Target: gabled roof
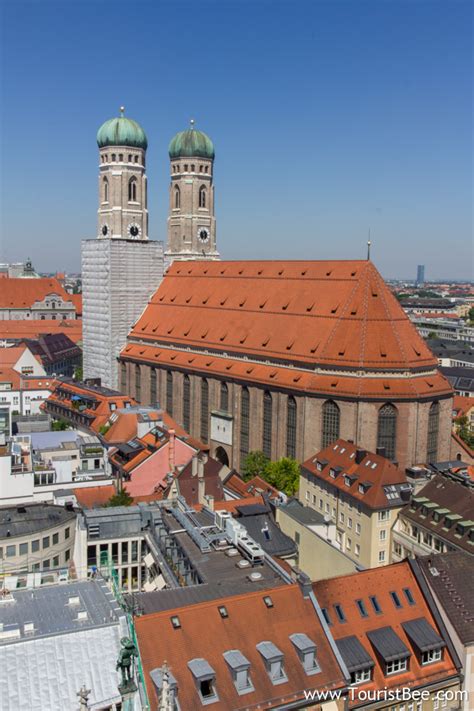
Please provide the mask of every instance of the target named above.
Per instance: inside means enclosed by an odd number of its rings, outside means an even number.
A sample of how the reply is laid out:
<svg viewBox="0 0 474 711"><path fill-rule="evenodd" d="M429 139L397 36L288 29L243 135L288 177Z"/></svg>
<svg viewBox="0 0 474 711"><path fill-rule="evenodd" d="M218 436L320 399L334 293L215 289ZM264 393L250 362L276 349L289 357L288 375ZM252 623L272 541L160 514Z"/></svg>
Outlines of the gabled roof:
<svg viewBox="0 0 474 711"><path fill-rule="evenodd" d="M7 340L21 340L25 338L36 338L41 334L54 333L66 333L75 343L82 342L82 319L55 320L51 319L39 320L35 319L31 320L20 320L10 319L1 321L1 337Z"/></svg>
<svg viewBox="0 0 474 711"><path fill-rule="evenodd" d="M431 609L408 560L392 565L320 581L313 584L317 600L329 618L331 632L348 666L364 665L361 657L365 656L366 667L374 665L370 682L360 685L363 690L409 687L418 688L457 674L455 662L451 656L448 638L444 638L445 630L440 628L435 609ZM443 647L443 657L441 661L422 666L417 645L426 642L428 635L431 642ZM409 653L408 670L399 674L384 676L384 663L396 658L402 658ZM340 606L345 622L339 619L334 605ZM401 606L396 605L391 593L395 593ZM358 606L359 600L366 613L364 617ZM377 612L371 601L371 597L375 597ZM354 700L350 705L355 706Z"/></svg>
<svg viewBox="0 0 474 711"><path fill-rule="evenodd" d="M64 301L73 303L72 295L65 291L63 287L56 278L37 278L33 279L17 278L9 278L0 281L0 309L16 308L21 309L30 308L36 301L43 301L45 297L51 294L55 294L61 297Z"/></svg>
<svg viewBox="0 0 474 711"><path fill-rule="evenodd" d="M370 397L382 396L408 398L446 394L451 392L449 385L436 369L437 361L371 262L363 261L266 261L202 262L175 262L168 270L160 286L129 335L128 342L121 354L123 358L160 364L202 373L209 372L224 377L271 384L295 390L352 395L356 393ZM419 373L419 377L382 379L362 376L360 371L373 372L404 371ZM341 371L336 375L313 371L316 369ZM291 364L302 372L285 368L283 364ZM258 362L244 361L244 356Z"/></svg>
<svg viewBox="0 0 474 711"><path fill-rule="evenodd" d="M101 507L109 501L112 496L116 493L115 485L105 485L103 486L95 486L79 488L75 488L72 490L74 495L75 496L79 506L89 509L94 508Z"/></svg>
<svg viewBox="0 0 474 711"><path fill-rule="evenodd" d="M306 460L302 465L302 475L308 478L312 477L344 493L347 497L352 497L370 508L375 509L402 506L403 502L400 495L402 487L406 487L407 499L410 491L405 473L383 456L362 450L352 443L342 439L338 440ZM363 492L359 490L359 484L366 484ZM338 474L335 479L331 475L331 470ZM361 462L356 462L359 455ZM348 474L349 479L345 478Z"/></svg>
<svg viewBox="0 0 474 711"><path fill-rule="evenodd" d="M216 503L218 509L221 501L225 498L223 486L219 474L223 466L220 462L209 456L203 466L204 472L205 490L205 494L213 496ZM192 474L193 468L192 459L176 477L177 482L180 495L184 497L189 507L199 503L198 488L198 478Z"/></svg>
<svg viewBox="0 0 474 711"><path fill-rule="evenodd" d="M211 705L217 711L246 707L272 708L303 698L303 689L342 689L345 685L344 678L310 599L304 598L298 585L294 584L265 591L257 591L139 617L135 621L137 635L148 693L153 711L158 708L158 695L150 674L166 661L177 683L179 704L182 709L197 709L202 707L194 677L188 665L194 659L203 659L215 671L215 686L219 700ZM255 690L242 696L236 690L225 654L233 649L239 652L250 662L249 674ZM264 642L270 642L283 653L283 662L288 681L275 685L270 681L262 655L256 646ZM322 671L313 675L306 675L291 635L303 633L316 645L316 656ZM175 616L179 618L180 627L174 628L170 620ZM221 617L219 607L225 607L228 617ZM264 599L269 595L272 606L266 606Z"/></svg>

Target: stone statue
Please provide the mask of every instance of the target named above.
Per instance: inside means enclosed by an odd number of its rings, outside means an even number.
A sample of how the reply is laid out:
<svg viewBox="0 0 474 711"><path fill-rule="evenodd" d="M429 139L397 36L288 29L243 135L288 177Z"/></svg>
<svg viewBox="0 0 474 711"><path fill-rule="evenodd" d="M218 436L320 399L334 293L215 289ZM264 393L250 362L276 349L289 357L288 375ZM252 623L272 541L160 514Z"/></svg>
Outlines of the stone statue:
<svg viewBox="0 0 474 711"><path fill-rule="evenodd" d="M117 661L116 670L120 669L122 676L122 680L118 690L122 693L136 691L136 686L134 680L134 658L138 657L138 652L133 642L129 638L125 637L121 639L121 648Z"/></svg>

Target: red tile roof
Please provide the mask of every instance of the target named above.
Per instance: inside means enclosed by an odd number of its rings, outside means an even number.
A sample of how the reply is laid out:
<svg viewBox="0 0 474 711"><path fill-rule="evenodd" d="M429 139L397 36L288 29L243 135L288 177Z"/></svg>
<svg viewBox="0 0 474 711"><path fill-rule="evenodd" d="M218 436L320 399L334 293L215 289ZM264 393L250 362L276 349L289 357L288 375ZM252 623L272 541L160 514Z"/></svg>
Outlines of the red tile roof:
<svg viewBox="0 0 474 711"><path fill-rule="evenodd" d="M64 333L76 343L82 342L82 320L78 319L56 320L49 319L41 320L28 320L30 319L18 320L10 319L0 321L0 338L4 339L17 340L25 338L36 339L40 334L59 333Z"/></svg>
<svg viewBox="0 0 474 711"><path fill-rule="evenodd" d="M337 441L306 460L302 465L302 470L308 472L317 479L353 498L372 509L387 508L394 505L385 492L384 487L397 484L407 484L406 474L383 456L365 451L342 439ZM355 477L351 486L347 486L344 478L345 474ZM360 463L355 462L357 450L364 454ZM335 479L329 473L337 467L341 468ZM371 484L365 488L363 493L359 491L359 485L364 483ZM398 498L396 505L401 506ZM317 467L320 462L321 470Z"/></svg>
<svg viewBox="0 0 474 711"><path fill-rule="evenodd" d="M178 700L181 708L190 711L202 707L193 676L187 662L197 658L205 659L216 673L216 689L220 699L211 706L217 711L241 708L269 709L304 698L304 689L341 689L345 687L343 675L309 598L304 598L297 583L266 591L259 591L138 617L134 620L148 694L153 711L158 708L158 698L150 673L166 661L178 685ZM230 650L239 650L250 661L250 676L255 688L253 692L240 696L235 687L223 653ZM263 641L271 641L284 653L284 666L289 681L275 686L271 683L256 645ZM321 672L311 676L306 675L289 636L296 633L305 633L316 645ZM171 616L178 616L181 626L175 630L171 623ZM263 598L267 595L271 597L274 607L266 607ZM229 616L223 619L217 609L224 605Z"/></svg>
<svg viewBox="0 0 474 711"><path fill-rule="evenodd" d="M196 262L175 262L169 269L161 285L130 333L127 346L122 350L122 357L255 382L268 383L293 390L373 397L407 398L451 394L451 386L437 370L437 361L371 262L364 261L226 262ZM418 377L389 378L371 377L370 372L417 371ZM270 366L242 360L244 355L271 362ZM314 371L318 369L339 369L337 375ZM282 362L292 364L301 370L284 368ZM367 377L360 377L360 371L367 371ZM204 349L212 349L212 354L205 354Z"/></svg>
<svg viewBox="0 0 474 711"><path fill-rule="evenodd" d="M472 408L474 408L474 398L464 396L454 395L453 402L453 413L455 418L467 415Z"/></svg>
<svg viewBox="0 0 474 711"><path fill-rule="evenodd" d="M277 496L279 492L273 486L266 482L263 478L256 476L246 482L236 473L234 471L229 478L225 480L225 487L230 489L238 495L246 498L261 494L266 492L273 496Z"/></svg>
<svg viewBox="0 0 474 711"><path fill-rule="evenodd" d="M0 308L18 308L16 309L30 308L36 301L43 301L45 297L53 293L61 297L65 301L73 302L72 295L65 291L63 287L56 278L33 278L29 279L21 278L10 278L5 280L1 280L0 287Z"/></svg>
<svg viewBox="0 0 474 711"><path fill-rule="evenodd" d="M100 507L107 503L116 492L115 485L105 485L103 486L95 486L84 488L74 488L73 492L80 507L87 508L87 509Z"/></svg>
<svg viewBox="0 0 474 711"><path fill-rule="evenodd" d="M421 666L411 642L401 624L423 617L439 636L443 635L419 586L408 560L392 565L320 581L313 584L313 588L320 606L326 609L332 624L330 628L336 641L349 636L355 636L375 663L372 681L361 685L363 690L410 687L414 688L437 682L457 673L454 661L445 647L442 661ZM386 677L381 663L370 642L367 633L387 626L391 627L411 653L408 671ZM334 608L337 603L341 605L346 622L340 622ZM369 597L375 595L381 610L380 615L375 612ZM356 601L362 600L368 613L365 618L360 614ZM396 592L402 606L397 609L390 595L392 591ZM409 604L404 592L405 587L409 589L413 597L414 605Z"/></svg>

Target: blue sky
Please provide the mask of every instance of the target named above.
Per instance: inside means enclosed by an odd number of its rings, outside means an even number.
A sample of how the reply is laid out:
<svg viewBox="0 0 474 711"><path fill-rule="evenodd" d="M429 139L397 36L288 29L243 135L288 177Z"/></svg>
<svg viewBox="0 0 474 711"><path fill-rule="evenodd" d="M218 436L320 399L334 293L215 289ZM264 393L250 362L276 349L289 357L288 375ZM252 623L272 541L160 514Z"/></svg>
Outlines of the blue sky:
<svg viewBox="0 0 474 711"><path fill-rule="evenodd" d="M190 118L213 139L216 149L215 181L218 246L223 258L359 258L365 256L367 235L371 228L374 261L385 277L414 276L417 263L425 263L427 278L472 278L472 3L467 0L377 0L279 1L255 0L133 1L113 0L4 0L2 7L2 188L0 260L21 260L30 255L38 270L79 270L81 239L96 237L98 159L95 138L98 127L124 104L128 115L141 123L148 136L150 237L165 240L169 180L167 146L174 133L186 127Z"/></svg>

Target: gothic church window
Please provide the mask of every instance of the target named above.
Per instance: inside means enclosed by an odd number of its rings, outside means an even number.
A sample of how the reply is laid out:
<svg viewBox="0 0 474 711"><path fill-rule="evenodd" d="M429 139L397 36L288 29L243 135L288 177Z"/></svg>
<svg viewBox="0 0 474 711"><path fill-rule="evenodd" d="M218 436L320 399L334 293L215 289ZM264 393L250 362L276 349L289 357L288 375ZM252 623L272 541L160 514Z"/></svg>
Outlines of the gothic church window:
<svg viewBox="0 0 474 711"><path fill-rule="evenodd" d="M322 413L322 448L326 447L339 438L340 422L340 411L338 405L332 401L327 401L323 404Z"/></svg>
<svg viewBox="0 0 474 711"><path fill-rule="evenodd" d="M427 451L427 463L435 462L437 458L439 422L439 402L433 402L430 408L428 419Z"/></svg>
<svg viewBox="0 0 474 711"><path fill-rule="evenodd" d="M173 375L171 371L167 371L166 378L166 410L171 416L173 413Z"/></svg>
<svg viewBox="0 0 474 711"><path fill-rule="evenodd" d="M174 205L175 209L180 209L180 190L179 186L176 185L174 189Z"/></svg>
<svg viewBox="0 0 474 711"><path fill-rule="evenodd" d="M199 192L199 207L202 208L206 208L206 190L205 186L201 186Z"/></svg>
<svg viewBox="0 0 474 711"><path fill-rule="evenodd" d="M133 201L135 202L137 198L137 182L135 177L133 177L129 180L128 187L128 199L129 201Z"/></svg>
<svg viewBox="0 0 474 711"><path fill-rule="evenodd" d="M185 429L188 433L190 429L190 379L188 375L184 375L183 384L183 425Z"/></svg>
<svg viewBox="0 0 474 711"><path fill-rule="evenodd" d="M209 389L208 382L204 377L201 382L201 426L200 435L203 442L207 443L208 439L208 426L209 412L208 414L209 406Z"/></svg>
<svg viewBox="0 0 474 711"><path fill-rule="evenodd" d="M265 455L269 458L271 458L272 432L272 396L269 391L265 391L263 398L263 436L262 449Z"/></svg>
<svg viewBox="0 0 474 711"><path fill-rule="evenodd" d="M136 363L135 370L135 399L139 402L140 402L141 396L141 372L140 365Z"/></svg>
<svg viewBox="0 0 474 711"><path fill-rule="evenodd" d="M243 387L241 393L241 416L240 439L240 452L241 466L243 461L249 452L249 392L247 387Z"/></svg>
<svg viewBox="0 0 474 711"><path fill-rule="evenodd" d="M220 395L220 409L223 411L227 412L228 410L228 387L226 383L222 382L221 384Z"/></svg>
<svg viewBox="0 0 474 711"><path fill-rule="evenodd" d="M396 455L397 412L396 408L391 403L386 403L380 408L378 416L377 448L384 448L386 457L391 460L394 460Z"/></svg>
<svg viewBox="0 0 474 711"><path fill-rule="evenodd" d="M157 373L156 368L151 368L150 375L150 402L152 406L157 404Z"/></svg>
<svg viewBox="0 0 474 711"><path fill-rule="evenodd" d="M296 401L294 397L290 396L287 403L287 456L294 459L296 456Z"/></svg>

